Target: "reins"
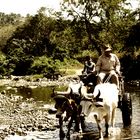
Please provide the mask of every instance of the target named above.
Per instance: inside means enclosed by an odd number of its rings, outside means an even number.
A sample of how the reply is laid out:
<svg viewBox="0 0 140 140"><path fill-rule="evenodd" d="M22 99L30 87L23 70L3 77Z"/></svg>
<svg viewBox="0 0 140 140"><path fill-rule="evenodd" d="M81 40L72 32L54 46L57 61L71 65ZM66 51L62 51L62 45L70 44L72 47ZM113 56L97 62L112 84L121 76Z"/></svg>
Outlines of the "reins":
<svg viewBox="0 0 140 140"><path fill-rule="evenodd" d="M110 78L111 78L112 74L110 73L104 82L105 83L109 82Z"/></svg>

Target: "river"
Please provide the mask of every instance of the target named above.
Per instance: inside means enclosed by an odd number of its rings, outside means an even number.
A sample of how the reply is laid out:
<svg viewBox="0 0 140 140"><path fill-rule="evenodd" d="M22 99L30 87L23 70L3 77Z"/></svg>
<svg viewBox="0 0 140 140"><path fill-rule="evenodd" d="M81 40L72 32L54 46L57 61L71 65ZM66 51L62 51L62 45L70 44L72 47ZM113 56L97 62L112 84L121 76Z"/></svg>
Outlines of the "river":
<svg viewBox="0 0 140 140"><path fill-rule="evenodd" d="M129 92L131 94L132 102L132 123L131 127L123 129L125 128L123 128L122 117L122 113L120 109L117 109L116 116L116 121L115 128L113 130L109 130L114 134L108 138L103 139L106 140L140 140L140 121L139 123L140 115L140 88L138 87L127 87L126 92ZM91 124L91 120L92 120L95 133L94 135L93 133L93 137L91 136L86 136L83 138L80 139L82 140L95 140L99 138L96 138L98 133L97 130L98 132L97 126L93 124L95 124L94 118L93 121L90 116L87 120L88 122L89 120L89 125ZM76 139L74 134L71 138L72 139ZM54 140L53 137L52 140Z"/></svg>
<svg viewBox="0 0 140 140"><path fill-rule="evenodd" d="M111 130L113 134L108 138L103 139L106 140L140 140L140 102L140 87L131 87L127 86L126 92L128 92L131 94L132 102L132 114L133 118L132 119L132 123L131 127L127 128L124 129L123 127L121 110L119 109L117 109L116 116L116 123L115 128ZM53 130L44 132L30 132L28 135L34 140L43 140L41 139L48 140L59 140L59 129L57 129ZM46 89L48 92L48 87L47 89L43 88L39 88L33 90L32 94L30 94L26 95L26 98L35 98L37 102L42 100L43 102L44 100L44 104L53 102L52 101L52 98L51 100L50 95L46 95ZM79 138L80 134L71 134L71 140L95 140L99 138L96 138L98 133L98 130L95 124L94 120L92 120L89 116L89 124L93 123L93 126L92 126L95 132L94 133L92 137L87 135L87 137L85 134L84 139L82 134L81 137L80 136ZM22 140L21 136L20 139L18 136L18 140ZM5 140L12 140L12 136L11 138ZM26 140L25 136L23 139ZM54 117L54 115L51 116ZM66 140L66 139L67 138L63 139ZM48 99L47 101L45 100ZM50 88L49 89L50 91Z"/></svg>

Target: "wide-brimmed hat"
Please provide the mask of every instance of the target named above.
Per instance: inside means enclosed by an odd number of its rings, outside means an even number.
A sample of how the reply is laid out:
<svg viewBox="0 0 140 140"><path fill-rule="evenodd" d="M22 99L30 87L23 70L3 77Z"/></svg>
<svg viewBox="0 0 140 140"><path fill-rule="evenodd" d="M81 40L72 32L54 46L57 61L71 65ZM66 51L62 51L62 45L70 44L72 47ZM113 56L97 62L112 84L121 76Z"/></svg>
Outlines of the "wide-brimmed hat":
<svg viewBox="0 0 140 140"><path fill-rule="evenodd" d="M108 45L105 45L104 50L105 52L110 51L112 51L110 44L106 44Z"/></svg>

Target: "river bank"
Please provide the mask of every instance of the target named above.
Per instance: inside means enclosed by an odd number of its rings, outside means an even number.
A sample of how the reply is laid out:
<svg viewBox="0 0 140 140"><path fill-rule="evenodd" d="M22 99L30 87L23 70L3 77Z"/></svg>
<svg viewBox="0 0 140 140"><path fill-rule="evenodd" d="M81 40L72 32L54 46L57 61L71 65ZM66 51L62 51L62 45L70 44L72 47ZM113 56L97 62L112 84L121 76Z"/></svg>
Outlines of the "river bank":
<svg viewBox="0 0 140 140"><path fill-rule="evenodd" d="M82 69L77 69L75 70L76 69L72 70L75 71L74 74L70 75L62 76L64 77L59 77L59 78L54 80L52 79L44 78L46 77L40 78L32 78L32 76L13 76L13 75L6 77L1 77L0 82L0 86L5 86L16 87L25 86L36 87L40 86L41 87L50 86L57 85L68 84L73 78L74 77L80 75L81 75L81 73Z"/></svg>
<svg viewBox="0 0 140 140"><path fill-rule="evenodd" d="M45 78L38 79L34 80L26 80L30 78L26 76L14 76L3 78L0 79L0 87L6 87L5 89L1 91L0 96L0 119L1 117L0 126L0 140L9 140L13 139L16 140L16 139L20 140L25 139L23 140L30 139L38 139L45 135L47 131L53 131L57 129L58 125L58 119L57 121L55 115L51 114L51 116L47 111L55 105L46 105L45 106L43 102L35 102L33 98L24 100L22 96L12 95L14 94L10 93L9 89L15 89L19 87L26 87L33 88L40 87L53 86L62 85L66 85L71 81L73 77L79 75L81 70L76 70L75 74L62 77L61 77L57 80L52 80ZM40 133L44 133L40 135L39 136ZM48 135L52 135L51 133Z"/></svg>
<svg viewBox="0 0 140 140"><path fill-rule="evenodd" d="M29 132L43 132L55 130L57 126L57 121L55 117L55 115L51 115L48 113L48 109L53 107L53 105L44 105L43 102L35 102L33 98L27 99L26 100L21 97L23 96L19 96L15 95L5 92L1 92L0 95L0 136L0 140L4 140L6 137L11 136L26 136L26 139L29 134Z"/></svg>

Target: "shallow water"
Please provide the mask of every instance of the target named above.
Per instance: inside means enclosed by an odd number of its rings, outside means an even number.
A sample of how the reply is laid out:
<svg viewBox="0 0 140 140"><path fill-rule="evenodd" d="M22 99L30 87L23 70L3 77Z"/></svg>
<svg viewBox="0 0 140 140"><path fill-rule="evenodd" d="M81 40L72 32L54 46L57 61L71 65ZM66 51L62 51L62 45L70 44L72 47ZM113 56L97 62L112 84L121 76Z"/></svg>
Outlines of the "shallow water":
<svg viewBox="0 0 140 140"><path fill-rule="evenodd" d="M123 127L121 110L119 109L117 109L116 116L116 124L114 129L110 129L111 134L113 134L108 138L103 139L106 140L136 140L134 139L140 140L140 124L139 120L140 116L140 89L139 87L137 87L132 88L128 88L126 92L128 91L131 95L132 101L132 107L133 111L132 115L133 115L131 128L128 128L124 129ZM33 89L31 93L30 92L27 94L26 95L21 92L18 92L18 94L20 94L26 98L33 98L37 101L44 101L44 104L49 103L50 103L53 101L50 97L50 93L52 92L52 88L48 88L41 88ZM30 132L27 136L23 137L21 137L17 136L17 139L20 140L24 139L25 140L37 140L35 139L40 140L44 139L47 140L59 140L59 129L56 129L56 130L40 132ZM73 132L72 132L70 140L94 140L98 139L98 130L94 120L91 116L87 120L87 124L90 129L91 126L93 130L91 135L83 134L73 134ZM10 137L5 140L9 140L16 139L16 136L8 136ZM66 140L66 138L63 139Z"/></svg>

